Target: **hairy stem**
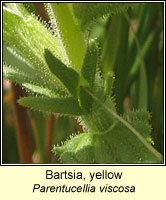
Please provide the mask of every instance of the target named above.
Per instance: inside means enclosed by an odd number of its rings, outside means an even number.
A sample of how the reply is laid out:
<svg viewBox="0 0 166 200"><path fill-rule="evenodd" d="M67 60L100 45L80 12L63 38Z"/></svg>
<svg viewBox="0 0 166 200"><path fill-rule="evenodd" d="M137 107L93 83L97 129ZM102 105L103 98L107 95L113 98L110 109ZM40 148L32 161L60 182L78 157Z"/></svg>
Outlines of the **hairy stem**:
<svg viewBox="0 0 166 200"><path fill-rule="evenodd" d="M132 131L135 135L146 147L151 152L162 162L163 162L163 156L150 145L140 134L135 128L122 118L118 115L111 109L106 105L100 101L97 97L90 92L87 88L83 87L82 87L88 94L92 96L93 100L94 99L102 106L108 111L117 119L125 125L128 129Z"/></svg>

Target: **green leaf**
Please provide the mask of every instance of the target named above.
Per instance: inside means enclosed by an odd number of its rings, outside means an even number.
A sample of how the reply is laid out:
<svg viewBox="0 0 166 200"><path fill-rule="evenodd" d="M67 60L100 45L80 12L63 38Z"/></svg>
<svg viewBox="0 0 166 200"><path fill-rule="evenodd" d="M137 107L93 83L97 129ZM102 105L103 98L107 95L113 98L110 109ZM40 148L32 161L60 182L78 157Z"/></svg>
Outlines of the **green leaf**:
<svg viewBox="0 0 166 200"><path fill-rule="evenodd" d="M68 95L68 91L66 89L63 85L63 84L58 83L58 80L56 80L56 85L54 80L50 79L49 80L47 76L44 80L45 74L42 74L44 73L38 70L40 69L35 69L31 64L24 60L21 56L17 54L9 47L5 45L3 47L3 62L4 60L3 73L4 77L8 78L9 80L14 81L20 84L22 84L29 89L31 89L31 91L36 92L36 87L40 87L40 94L41 90L47 94L46 90L50 90L52 94L59 96L66 96Z"/></svg>
<svg viewBox="0 0 166 200"><path fill-rule="evenodd" d="M72 11L71 3L49 3L47 4L46 5L46 9L53 25L58 29L58 33L61 39L63 47L65 50L71 65L73 69L74 69L79 72L80 72L84 57L85 56L86 46L83 33L81 32L80 27L76 20Z"/></svg>
<svg viewBox="0 0 166 200"><path fill-rule="evenodd" d="M88 26L94 22L101 17L105 16L109 14L114 14L121 13L121 12L126 10L129 6L133 6L135 4L131 3L72 3L75 16L80 21L82 30L84 30L88 28Z"/></svg>
<svg viewBox="0 0 166 200"><path fill-rule="evenodd" d="M25 83L25 82L38 84L43 86L47 86L46 81L44 82L42 78L41 80L41 72L38 72L40 71L34 69L29 63L25 62L25 60L20 56L14 52L13 52L11 48L4 45L3 48L3 62L10 66L11 69L12 67L14 72L15 70L15 73L21 73L22 79L23 81L20 83ZM15 81L17 82L17 78Z"/></svg>
<svg viewBox="0 0 166 200"><path fill-rule="evenodd" d="M53 90L59 94L62 90L62 96L68 95L69 93L62 83L51 73L48 67L43 54L45 48L49 48L54 54L57 58L61 60L68 65L69 63L64 50L61 45L60 38L53 36L51 32L41 23L35 18L37 17L32 17L25 9L26 15L23 14L19 9L15 8L15 4L10 4L10 8L3 7L3 39L4 45L6 45L9 51L6 54L5 62L6 66L10 65L16 69L10 69L6 67L4 75L12 80L21 83L30 83L34 85L38 85ZM21 58L25 63L21 69L21 62L17 60ZM19 75L23 77L18 78ZM23 4L19 4L20 7ZM25 65L29 65L26 68ZM30 67L32 69L27 69Z"/></svg>
<svg viewBox="0 0 166 200"><path fill-rule="evenodd" d="M80 99L80 103L83 109L84 109L89 113L91 111L93 100L91 96L86 92L85 91L81 86L80 88L80 94L79 92Z"/></svg>
<svg viewBox="0 0 166 200"><path fill-rule="evenodd" d="M22 3L5 3L5 6L10 9L14 11L16 13L23 17L26 17L30 14L28 12Z"/></svg>
<svg viewBox="0 0 166 200"><path fill-rule="evenodd" d="M103 119L105 118L104 115L107 112L111 114L113 118L114 118L119 121L122 125L123 127L121 131L120 129L120 133L123 132L123 129L127 129L126 130L126 131L124 130L124 134L126 132L127 135L127 131L131 133L128 133L132 135L132 137L133 137L139 141L141 146L151 152L153 156L157 159L161 161L163 161L163 158L161 154L152 147L142 135L144 135L139 132L141 132L141 128L140 130L139 127L134 126L128 118L126 119L128 120L123 119L121 116L117 115L115 111L111 108L109 106L108 102L106 103L104 103L92 93L85 88L84 88L88 93L88 94L92 96L95 101L101 105L101 108L103 108L103 112L98 111L98 117L96 114L96 123L97 121L101 122L97 124L97 123L94 125L101 125L94 127L92 123L91 125L92 129L91 129L92 131L96 129L93 128L97 128L99 131L99 133L102 132L106 133L107 131L106 130L109 129L107 130L111 132L113 131L110 131L111 126L110 125L112 125L107 123L109 122L105 120L101 121L101 114ZM87 124L90 125L89 122L91 122L93 121L89 119L89 121L87 121ZM108 128L107 129L104 130L104 127L105 129L107 125ZM85 116L86 121L87 120L87 116ZM116 126L116 122L115 120L115 124ZM109 124L110 127L108 127ZM116 133L115 136L116 138ZM94 111L96 111L95 109ZM134 142L134 139L133 140Z"/></svg>
<svg viewBox="0 0 166 200"><path fill-rule="evenodd" d="M49 67L51 72L61 81L70 92L73 96L76 96L78 84L79 84L79 75L76 71L71 68L67 67L59 60L47 49L45 49L45 58L47 63Z"/></svg>
<svg viewBox="0 0 166 200"><path fill-rule="evenodd" d="M122 32L124 31L124 27L123 16L121 15L116 15L112 17L111 22L109 25L109 29L107 32L106 38L104 44L102 55L102 70L105 75L108 72L113 71L116 67L116 59L120 59L120 57L118 53L118 51L120 47L121 41L124 36L122 37Z"/></svg>
<svg viewBox="0 0 166 200"><path fill-rule="evenodd" d="M85 95L90 95L87 97L91 100L89 100L91 106L91 102L93 102L93 104L90 108L90 112L87 115L83 116L82 117L83 122L88 129L92 134L104 134L110 131L116 122L116 121L115 117L111 115L109 111L108 111L104 108L103 108L89 93ZM113 98L108 97L105 102L105 104L109 106L115 113L116 111L114 100ZM88 89L88 88L82 88L86 94L86 92L85 89L89 90ZM90 97L94 99L92 101L90 98ZM92 95L92 92L91 93Z"/></svg>
<svg viewBox="0 0 166 200"><path fill-rule="evenodd" d="M76 136L65 142L63 146L54 146L53 150L54 150L55 153L59 155L60 162L63 163L75 163L73 164L80 163L93 163L94 158L93 143L93 135L88 133L83 133Z"/></svg>
<svg viewBox="0 0 166 200"><path fill-rule="evenodd" d="M139 80L138 85L139 83L139 89L138 94L139 92L138 104L138 108L141 109L141 108L145 110L147 110L148 100L148 93L147 78L145 66L141 65L143 66L140 66Z"/></svg>
<svg viewBox="0 0 166 200"><path fill-rule="evenodd" d="M3 76L9 80L15 82L19 83L20 84L24 83L25 82L29 82L33 81L33 78L25 75L25 74L20 71L5 64L3 64Z"/></svg>
<svg viewBox="0 0 166 200"><path fill-rule="evenodd" d="M148 36L146 40L142 46L142 47L139 51L137 56L136 57L135 61L132 66L129 74L130 78L129 76L130 79L135 75L139 68L139 67L142 63L144 58L148 51L151 46L151 44L153 40L155 35L155 31L152 31Z"/></svg>
<svg viewBox="0 0 166 200"><path fill-rule="evenodd" d="M53 91L47 88L44 88L36 85L25 83L23 84L22 85L22 86L31 91L34 93L39 94L43 96L43 95L47 97L54 98L58 96L57 93L56 93Z"/></svg>
<svg viewBox="0 0 166 200"><path fill-rule="evenodd" d="M55 146L53 150L58 154L61 162L64 163L70 163L71 159L73 163L104 163L102 164L111 163L160 163L160 159L150 151L146 147L122 122L116 122L113 128L104 134L84 133L79 134L67 141L61 146ZM132 111L127 114L122 118L129 122L137 131L139 131L146 140L150 143L151 142L150 137L151 128L148 124L149 114L143 111Z"/></svg>
<svg viewBox="0 0 166 200"><path fill-rule="evenodd" d="M123 103L126 96L126 90L125 86L128 73L127 67L127 60L128 44L129 30L129 26L128 22L124 16L125 15L121 15L120 18L121 27L119 40L120 40L116 57L114 72L116 77L114 87L114 93L116 97L117 112L122 114L123 112Z"/></svg>
<svg viewBox="0 0 166 200"><path fill-rule="evenodd" d="M65 142L63 146L55 146L53 149L60 159L61 163L82 163L80 164L88 163L92 164L97 163L101 163L105 164L112 163L152 163L160 163L159 159L154 156L130 131L121 123L117 123L112 130L102 135L103 134L82 133L73 137L69 140ZM150 130L148 124L143 121L131 121L136 129L143 132L149 135Z"/></svg>
<svg viewBox="0 0 166 200"><path fill-rule="evenodd" d="M90 86L92 86L94 82L95 78L95 76L97 65L98 55L98 51L97 46L94 40L90 40L88 45L86 53L83 64L81 71L82 74L85 79L89 82Z"/></svg>
<svg viewBox="0 0 166 200"><path fill-rule="evenodd" d="M60 38L57 37L52 35L51 31L49 31L46 27L46 25L44 25L37 20L36 17L32 17L29 13L25 16L21 15L19 11L3 7L3 41L9 45L6 46L9 46L14 50L26 60L30 62L34 67L39 68L42 70L46 69L45 68L45 64L43 54L43 52L45 48L49 48L55 55L55 56L63 62L68 65L69 63L64 50L62 47L61 43Z"/></svg>
<svg viewBox="0 0 166 200"><path fill-rule="evenodd" d="M109 72L105 74L104 90L105 95L107 96L111 96L112 94L113 85L115 77L114 78L113 73Z"/></svg>
<svg viewBox="0 0 166 200"><path fill-rule="evenodd" d="M29 13L35 13L36 15L35 3L24 3L25 7Z"/></svg>
<svg viewBox="0 0 166 200"><path fill-rule="evenodd" d="M26 107L32 108L32 109L46 112L51 113L59 113L65 115L69 115L73 116L82 115L83 113L83 112L78 103L75 99L71 97L63 98L56 98L38 97L25 97L18 100L19 104Z"/></svg>

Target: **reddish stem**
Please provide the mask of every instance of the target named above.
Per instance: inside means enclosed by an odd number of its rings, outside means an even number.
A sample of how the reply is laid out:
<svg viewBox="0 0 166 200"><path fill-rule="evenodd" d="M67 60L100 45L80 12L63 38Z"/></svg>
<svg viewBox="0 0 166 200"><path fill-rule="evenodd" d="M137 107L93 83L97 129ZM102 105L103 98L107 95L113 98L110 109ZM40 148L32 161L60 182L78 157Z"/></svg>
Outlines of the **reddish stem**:
<svg viewBox="0 0 166 200"><path fill-rule="evenodd" d="M42 17L42 19L48 22L49 20L49 19L45 11L44 4L42 3L34 3L35 9L37 14Z"/></svg>
<svg viewBox="0 0 166 200"><path fill-rule="evenodd" d="M51 153L53 142L53 133L54 129L55 115L50 115L47 117L47 121L46 134L46 163L51 163L52 155L52 151Z"/></svg>
<svg viewBox="0 0 166 200"><path fill-rule="evenodd" d="M79 124L77 120L78 119L74 119L74 120L76 127L77 131L81 133L85 132L83 130L83 129L82 125Z"/></svg>
<svg viewBox="0 0 166 200"><path fill-rule="evenodd" d="M17 102L21 95L22 97L23 95L23 91L18 85L14 85L12 82L12 88L13 96L12 94L13 99L14 111L15 116L16 134L18 146L20 157L20 162L23 163L32 163L32 146L30 134L29 129L28 119L26 110L17 103Z"/></svg>

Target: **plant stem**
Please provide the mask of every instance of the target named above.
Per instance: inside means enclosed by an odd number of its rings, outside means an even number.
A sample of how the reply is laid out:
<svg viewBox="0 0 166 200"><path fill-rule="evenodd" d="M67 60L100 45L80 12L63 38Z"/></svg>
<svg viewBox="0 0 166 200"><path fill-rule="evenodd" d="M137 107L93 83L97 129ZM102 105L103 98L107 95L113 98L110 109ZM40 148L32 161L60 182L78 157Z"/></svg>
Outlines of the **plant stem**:
<svg viewBox="0 0 166 200"><path fill-rule="evenodd" d="M83 133L84 131L83 132L83 127L78 123L77 119L74 119L74 121L76 128L79 133Z"/></svg>
<svg viewBox="0 0 166 200"><path fill-rule="evenodd" d="M36 146L37 150L37 151L39 154L39 161L37 162L42 163L44 162L44 160L42 152L42 147L40 143L40 138L39 131L37 125L36 120L32 113L30 112L28 112L29 120L30 118L31 125L33 132Z"/></svg>
<svg viewBox="0 0 166 200"><path fill-rule="evenodd" d="M141 134L130 124L118 115L111 109L106 105L99 100L101 99L99 99L92 93L86 88L84 87L82 87L87 93L93 97L93 99L94 99L102 106L108 111L117 119L122 123L130 130L131 130L132 134L133 132L135 136L145 145L147 149L151 152L162 162L163 162L163 156L154 148L144 139L146 138L143 138Z"/></svg>
<svg viewBox="0 0 166 200"><path fill-rule="evenodd" d="M3 101L3 103L4 105L12 99L12 91L10 91L4 96Z"/></svg>
<svg viewBox="0 0 166 200"><path fill-rule="evenodd" d="M27 114L25 108L21 107L17 102L17 101L23 93L22 89L17 85L14 85L14 83L12 83L12 90L13 94L12 97L14 109L15 119L16 131L16 135L18 146L20 158L20 162L23 163L32 163L32 146L29 129L28 119Z"/></svg>
<svg viewBox="0 0 166 200"><path fill-rule="evenodd" d="M51 151L53 143L53 133L54 129L55 115L49 115L47 118L46 134L46 163L51 163L52 153Z"/></svg>
<svg viewBox="0 0 166 200"><path fill-rule="evenodd" d="M44 4L42 3L34 3L34 6L37 14L41 17L42 17L42 20L44 20L48 22L49 20L49 19L45 11Z"/></svg>

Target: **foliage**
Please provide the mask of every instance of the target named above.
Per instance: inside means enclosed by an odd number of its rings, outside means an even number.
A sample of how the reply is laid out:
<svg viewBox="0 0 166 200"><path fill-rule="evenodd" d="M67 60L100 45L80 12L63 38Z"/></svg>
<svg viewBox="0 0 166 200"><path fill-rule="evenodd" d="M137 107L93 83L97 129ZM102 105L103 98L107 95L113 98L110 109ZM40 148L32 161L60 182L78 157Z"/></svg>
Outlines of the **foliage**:
<svg viewBox="0 0 166 200"><path fill-rule="evenodd" d="M39 21L35 15L30 12L24 4L20 3L6 3L3 10L3 59L4 63L3 70L6 78L19 84L28 91L29 96L18 99L20 105L36 110L52 114L59 113L61 116L76 117L83 128L83 132L71 137L65 143L60 146L55 145L53 149L61 163L158 163L162 162L162 155L151 145L153 142L151 134L150 115L146 109L153 110L151 97L158 94L153 93L154 87L149 94L148 88L150 84L154 86L157 78L153 72L154 70L159 71L154 64L152 71L153 75L148 79L147 73L149 69L149 59L150 53L155 54L162 55L161 47L156 46L159 42L162 31L161 27L153 29L156 19L152 19L148 16L155 13L157 18L161 19L162 8L160 3L154 8L153 4L113 3L45 3L45 10L50 20L51 25L43 21ZM139 14L137 19L138 23L136 34L131 26L133 15ZM122 104L127 100L131 102L131 106L136 109L127 110ZM102 22L105 29L105 33L100 35L100 31L95 30L99 27L98 22ZM151 44L155 46L154 52L150 50ZM161 116L161 106L159 112L155 114ZM31 3L31 11L34 9ZM161 147L157 149L161 152ZM162 64L158 65L161 69ZM147 18L146 22L143 18Z"/></svg>

